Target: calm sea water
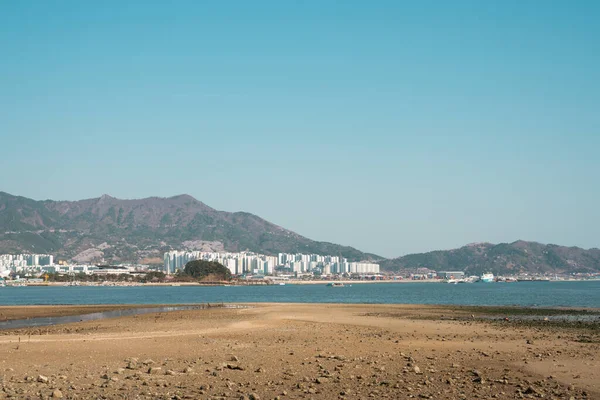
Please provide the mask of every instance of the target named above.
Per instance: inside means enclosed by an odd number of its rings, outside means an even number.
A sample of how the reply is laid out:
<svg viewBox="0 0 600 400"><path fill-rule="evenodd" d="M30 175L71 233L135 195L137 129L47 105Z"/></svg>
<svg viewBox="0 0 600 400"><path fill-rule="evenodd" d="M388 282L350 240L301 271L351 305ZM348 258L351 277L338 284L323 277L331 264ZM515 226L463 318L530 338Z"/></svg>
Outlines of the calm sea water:
<svg viewBox="0 0 600 400"><path fill-rule="evenodd" d="M437 283L373 284L359 284L338 288L333 288L322 285L313 285L201 287L169 287L32 287L0 288L0 305L105 304L168 304L228 302L232 303L251 302L319 303L432 304L477 305L509 305L543 307L587 307L600 308L600 281L586 281L584 282L550 282L482 283L453 285Z"/></svg>

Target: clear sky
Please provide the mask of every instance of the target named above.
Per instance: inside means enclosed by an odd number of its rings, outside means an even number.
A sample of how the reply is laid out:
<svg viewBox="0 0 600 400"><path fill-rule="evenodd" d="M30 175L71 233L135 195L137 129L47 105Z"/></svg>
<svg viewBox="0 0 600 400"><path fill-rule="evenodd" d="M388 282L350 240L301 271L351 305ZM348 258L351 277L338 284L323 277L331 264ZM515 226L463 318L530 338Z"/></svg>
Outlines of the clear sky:
<svg viewBox="0 0 600 400"><path fill-rule="evenodd" d="M95 197L105 193L124 199L187 193L217 209L231 211L248 211L311 238L345 244L386 256L457 247L474 241L509 242L519 239L600 248L600 1L280 1L0 1L0 190L37 199L77 199Z"/></svg>

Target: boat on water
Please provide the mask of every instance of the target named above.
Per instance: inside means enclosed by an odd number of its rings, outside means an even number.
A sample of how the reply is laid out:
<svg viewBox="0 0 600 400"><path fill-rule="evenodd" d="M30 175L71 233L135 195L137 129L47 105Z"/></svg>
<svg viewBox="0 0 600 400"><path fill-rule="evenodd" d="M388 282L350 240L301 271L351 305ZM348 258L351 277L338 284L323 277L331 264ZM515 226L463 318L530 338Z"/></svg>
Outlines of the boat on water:
<svg viewBox="0 0 600 400"><path fill-rule="evenodd" d="M27 285L23 282L10 282L6 284L6 286L15 287L24 287Z"/></svg>
<svg viewBox="0 0 600 400"><path fill-rule="evenodd" d="M487 273L482 275L480 281L486 283L490 283L495 281L495 278L493 274L491 273Z"/></svg>
<svg viewBox="0 0 600 400"><path fill-rule="evenodd" d="M340 282L331 282L327 284L327 287L344 287L344 284Z"/></svg>
<svg viewBox="0 0 600 400"><path fill-rule="evenodd" d="M281 282L277 285L284 286L287 284L285 282Z"/></svg>

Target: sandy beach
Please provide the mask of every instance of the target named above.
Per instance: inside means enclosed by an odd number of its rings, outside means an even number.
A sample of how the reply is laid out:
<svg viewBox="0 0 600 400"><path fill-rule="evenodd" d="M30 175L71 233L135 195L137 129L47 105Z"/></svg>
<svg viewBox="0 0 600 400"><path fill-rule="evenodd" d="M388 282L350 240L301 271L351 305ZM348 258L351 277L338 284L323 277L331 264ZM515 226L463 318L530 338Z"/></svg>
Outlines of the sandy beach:
<svg viewBox="0 0 600 400"><path fill-rule="evenodd" d="M600 399L600 335L596 325L587 326L535 323L491 322L484 319L485 309L432 306L396 305L265 304L254 304L247 308L231 309L218 308L157 313L53 326L0 332L1 398L132 399L359 399L367 398L496 399L532 398L565 399ZM57 315L74 315L133 306L34 306L30 307L0 307L0 320Z"/></svg>

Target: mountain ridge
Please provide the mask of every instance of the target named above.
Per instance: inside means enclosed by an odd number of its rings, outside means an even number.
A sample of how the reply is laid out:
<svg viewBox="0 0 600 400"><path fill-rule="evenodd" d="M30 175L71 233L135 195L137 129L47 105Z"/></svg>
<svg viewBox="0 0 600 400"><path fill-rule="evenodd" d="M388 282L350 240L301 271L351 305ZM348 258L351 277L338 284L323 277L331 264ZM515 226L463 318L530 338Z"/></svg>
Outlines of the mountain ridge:
<svg viewBox="0 0 600 400"><path fill-rule="evenodd" d="M62 259L84 262L138 262L150 259L157 264L163 252L172 249L190 249L240 251L246 250L270 254L281 252L296 252L341 255L351 260L373 260L382 258L374 254L362 252L354 248L310 239L244 211L234 212L219 211L187 194L182 194L169 197L149 197L141 199L119 199L103 193L100 197L73 201L35 200L0 191L0 252L52 252Z"/></svg>
<svg viewBox="0 0 600 400"><path fill-rule="evenodd" d="M162 253L169 250L240 251L247 250L271 255L280 252L340 255L354 261L366 260L379 262L383 271L412 271L424 268L436 270L459 270L473 275L491 271L495 274L596 272L600 271L600 248L585 249L520 240L510 243L475 242L453 249L411 254L388 259L347 246L312 240L245 211L231 212L219 211L185 193L169 197L149 197L141 199L119 199L103 193L100 197L73 201L36 200L0 192L0 253L51 253L59 259L81 262L140 262L158 264L162 262Z"/></svg>
<svg viewBox="0 0 600 400"><path fill-rule="evenodd" d="M563 246L552 244L544 244L533 241L518 240L511 243L502 243L494 244L486 242L472 243L458 248L447 250L435 250L430 252L410 254L396 258L381 261L381 268L392 271L413 270L424 268L436 270L449 270L464 271L468 274L479 275L489 272L499 275L512 275L528 273L540 274L567 273L581 273L600 272L600 249L596 248L585 249L575 246Z"/></svg>

